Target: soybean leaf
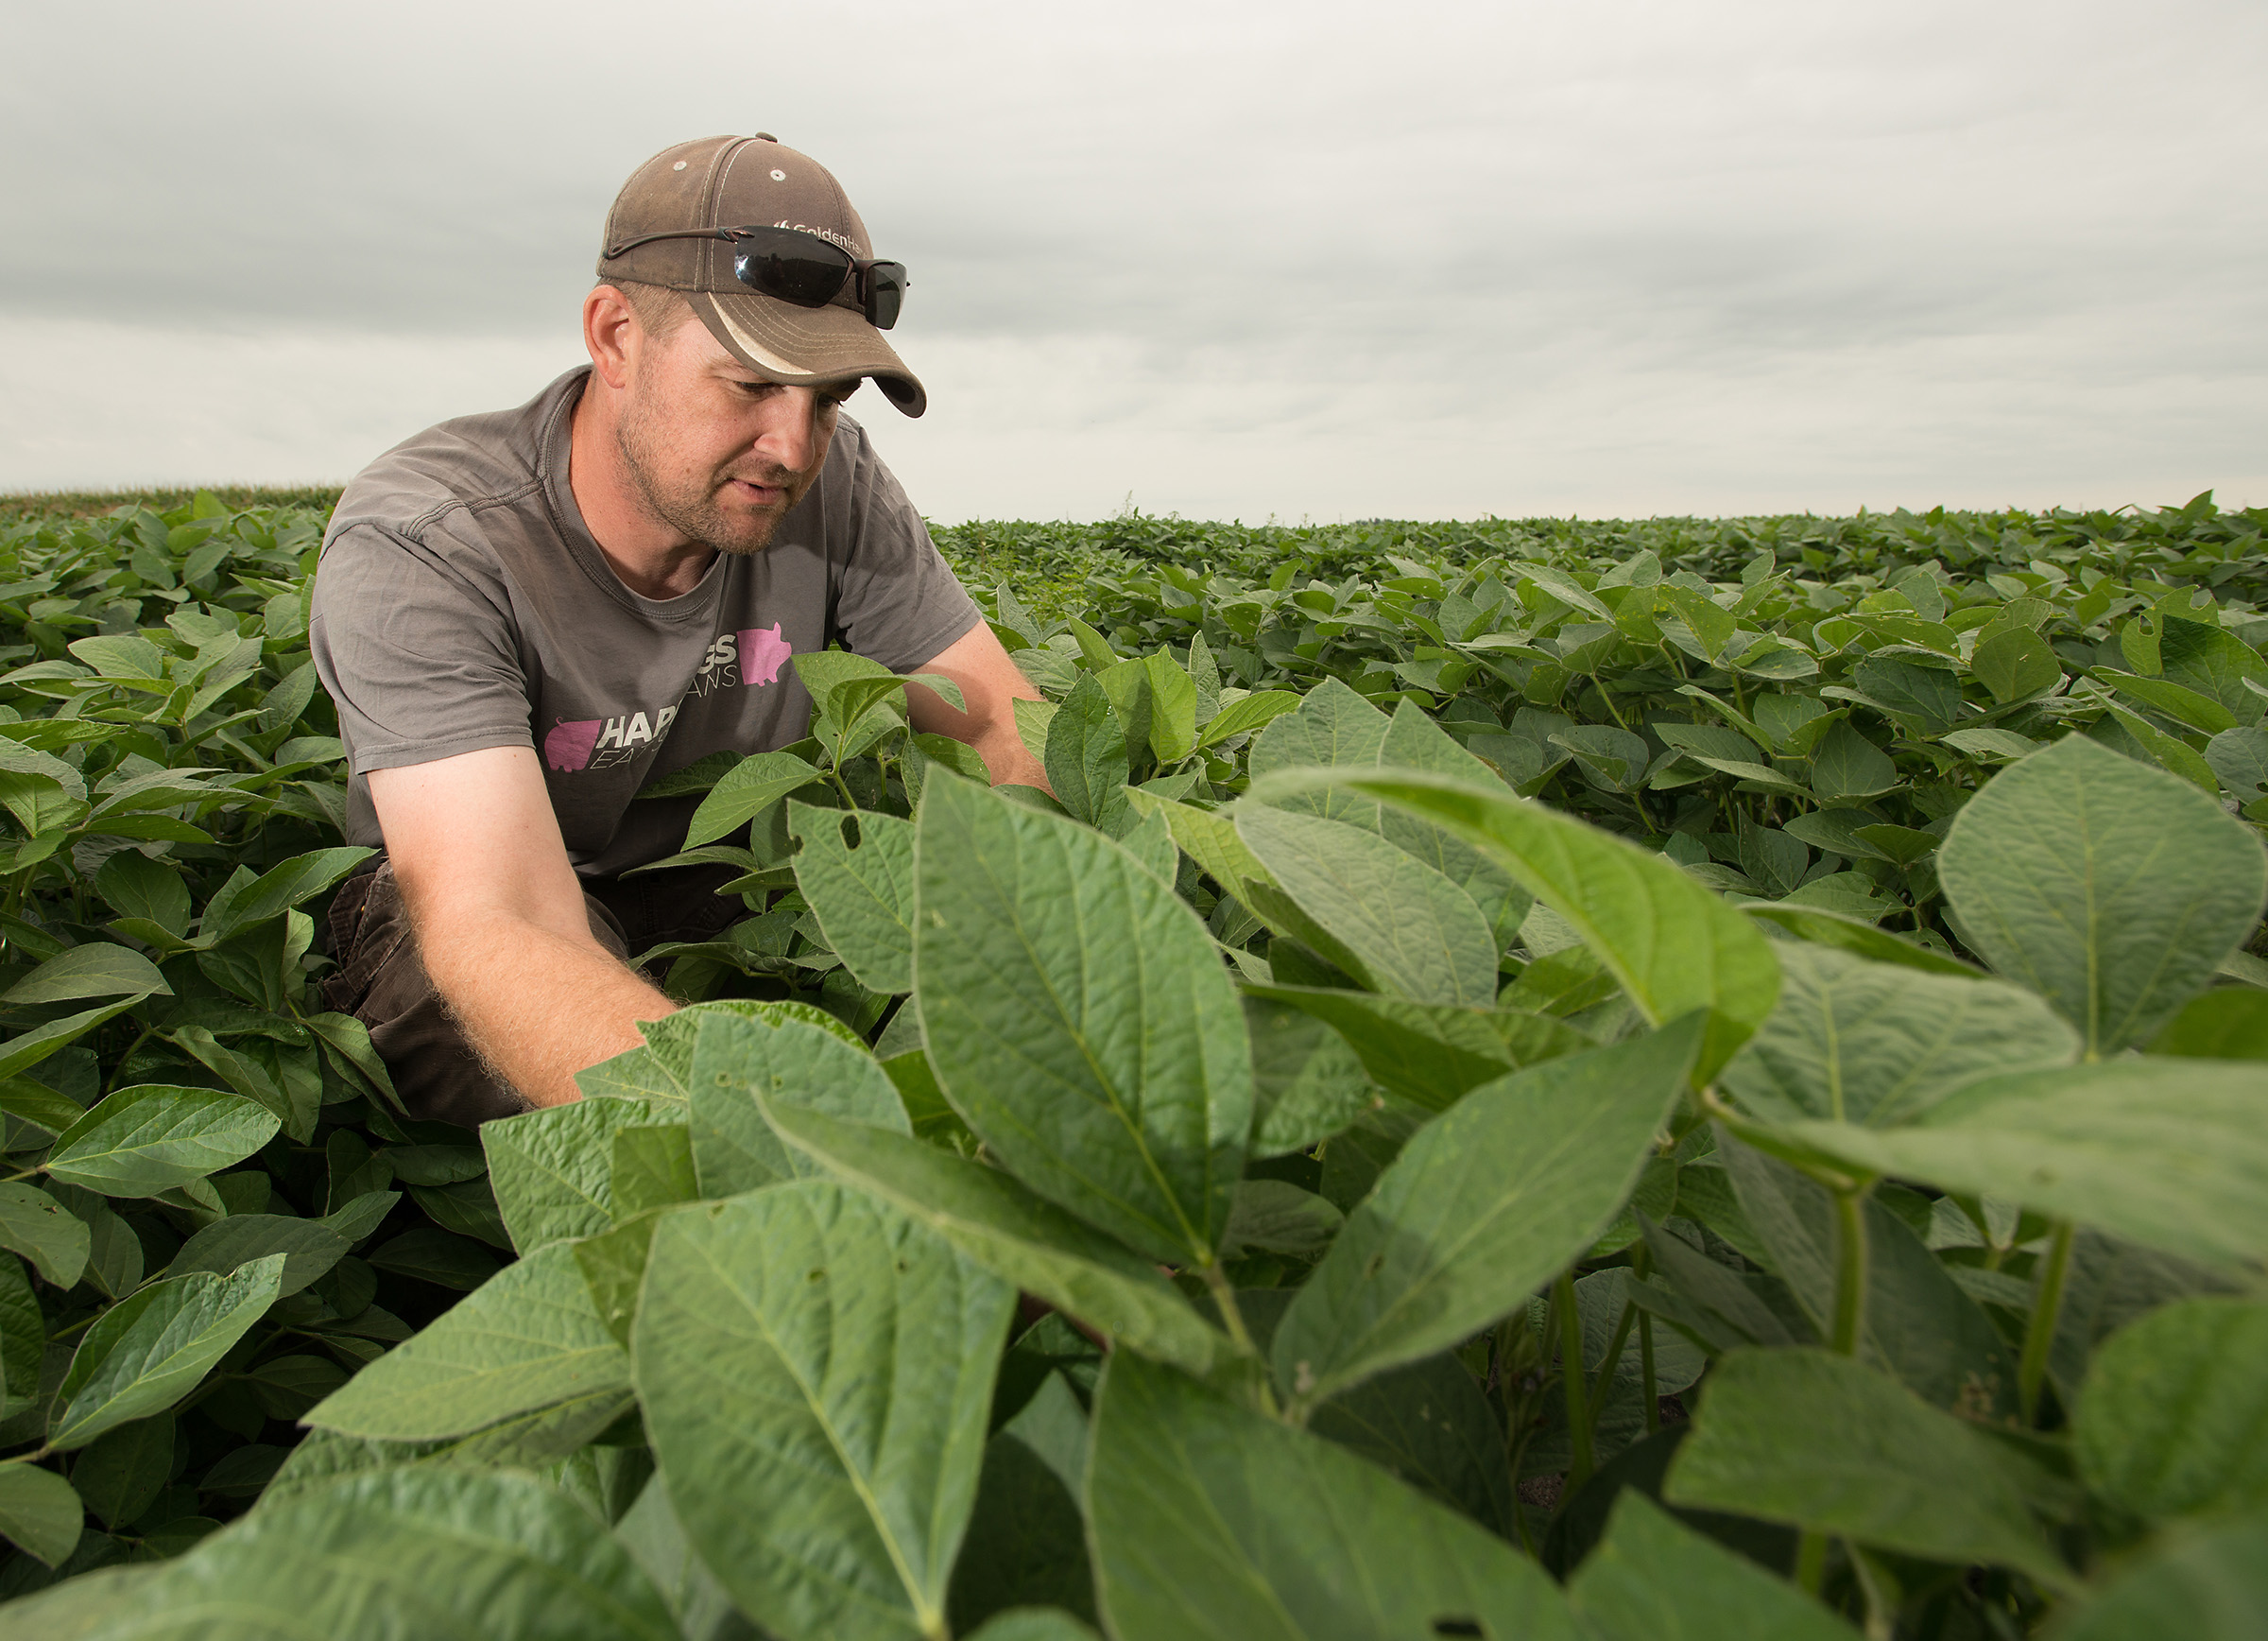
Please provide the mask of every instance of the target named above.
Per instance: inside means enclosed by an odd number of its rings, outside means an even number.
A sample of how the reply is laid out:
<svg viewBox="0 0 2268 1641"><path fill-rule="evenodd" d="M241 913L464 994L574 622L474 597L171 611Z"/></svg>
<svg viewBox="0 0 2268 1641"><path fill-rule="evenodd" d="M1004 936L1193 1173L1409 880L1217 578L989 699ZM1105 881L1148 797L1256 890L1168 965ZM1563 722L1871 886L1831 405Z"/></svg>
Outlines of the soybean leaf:
<svg viewBox="0 0 2268 1641"><path fill-rule="evenodd" d="M1147 674L1151 707L1148 740L1160 767L1178 763L1190 756L1197 743L1196 709L1198 693L1194 680L1165 650L1155 650L1142 659Z"/></svg>
<svg viewBox="0 0 2268 1641"><path fill-rule="evenodd" d="M1657 1129L1683 1088L1701 1038L1702 1021L1692 1017L1629 1042L1514 1074L1476 1090L1417 1133L1354 1214L1283 1318L1271 1351L1278 1381L1298 1407L1310 1406L1375 1373L1449 1348L1505 1313L1592 1242L1613 1218L1635 1183Z"/></svg>
<svg viewBox="0 0 2268 1641"><path fill-rule="evenodd" d="M1382 810L1379 824L1383 836L1458 885L1475 903L1491 930L1498 952L1508 945L1532 904L1532 896L1501 867L1468 842L1429 822L1399 810ZM1396 710L1377 756L1380 765L1422 769L1487 786L1499 780L1489 766L1463 747L1411 702L1404 700Z"/></svg>
<svg viewBox="0 0 2268 1641"><path fill-rule="evenodd" d="M1248 759L1248 772L1255 781L1278 770L1313 767L1374 769L1391 726L1385 715L1341 681L1332 677L1307 693L1297 710L1275 719L1253 744ZM1277 806L1376 828L1377 806L1366 797L1339 787L1301 786L1264 800Z"/></svg>
<svg viewBox="0 0 2268 1641"><path fill-rule="evenodd" d="M612 1211L618 1224L650 1210L696 1200L700 1194L691 1149L689 1128L683 1124L639 1125L616 1131L612 1140L610 1176Z"/></svg>
<svg viewBox="0 0 2268 1641"><path fill-rule="evenodd" d="M18 1034L0 1045L0 1078L11 1078L57 1053L89 1031L135 1005L139 998L129 997L48 1022Z"/></svg>
<svg viewBox="0 0 2268 1641"><path fill-rule="evenodd" d="M1391 1370L1349 1390L1314 1409L1306 1427L1314 1434L1346 1447L1396 1475L1409 1486L1506 1537L1515 1536L1516 1501L1501 1427L1479 1386L1453 1356L1444 1354Z"/></svg>
<svg viewBox="0 0 2268 1641"><path fill-rule="evenodd" d="M2259 1368L2268 1352L2268 1304L2199 1297L2166 1305L2120 1330L2096 1354L2088 1371L2074 1422L2078 1464L2091 1488L2137 1515L2153 1522L2199 1511L2249 1510L2268 1503L2268 1388Z"/></svg>
<svg viewBox="0 0 2268 1641"><path fill-rule="evenodd" d="M58 1391L47 1438L50 1447L60 1451L84 1446L113 1426L164 1411L187 1394L256 1321L276 1297L285 1258L278 1253L251 1263L226 1276L201 1273L153 1283L104 1311L84 1335Z"/></svg>
<svg viewBox="0 0 2268 1641"><path fill-rule="evenodd" d="M50 1196L22 1182L0 1183L0 1245L27 1258L44 1280L64 1290L77 1284L88 1262L90 1251L89 1227Z"/></svg>
<svg viewBox="0 0 2268 1641"><path fill-rule="evenodd" d="M348 1252L352 1240L324 1220L258 1214L227 1217L197 1231L181 1247L166 1270L175 1278L200 1271L226 1274L276 1253L284 1256L277 1290L279 1298L297 1293L333 1269ZM388 1202L397 1199L386 1192Z"/></svg>
<svg viewBox="0 0 2268 1641"><path fill-rule="evenodd" d="M2149 1047L2153 1054L2196 1058L2259 1060L2268 1059L2268 993L2239 986L2206 992L2193 998L2168 1023Z"/></svg>
<svg viewBox="0 0 2268 1641"><path fill-rule="evenodd" d="M1114 837L1125 829L1128 820L1124 791L1130 770L1125 730L1113 714L1109 699L1091 675L1082 674L1048 723L1043 760L1050 786L1068 814Z"/></svg>
<svg viewBox="0 0 2268 1641"><path fill-rule="evenodd" d="M1320 1254L1343 1222L1342 1212L1325 1199L1280 1179L1240 1180L1236 1187L1228 1227L1222 1239L1223 1257L1234 1257L1243 1252L1257 1250L1305 1258Z"/></svg>
<svg viewBox="0 0 2268 1641"><path fill-rule="evenodd" d="M2002 771L1960 810L1938 855L1938 873L1967 942L2002 973L2034 989L2080 1029L2090 1060L2148 1040L2248 936L2268 892L2268 860L2257 838L2204 792L2072 734Z"/></svg>
<svg viewBox="0 0 2268 1641"><path fill-rule="evenodd" d="M366 1367L304 1416L310 1425L354 1436L407 1442L456 1437L554 1404L627 1388L630 1381L628 1358L599 1318L572 1248L555 1243L509 1266L411 1339Z"/></svg>
<svg viewBox="0 0 2268 1641"><path fill-rule="evenodd" d="M1930 974L1975 978L1980 972L1961 960L1903 939L1860 920L1825 908L1784 901L1773 903L1752 902L1740 908L1754 921L1775 926L1800 940L1852 954L1873 962L1894 964Z"/></svg>
<svg viewBox="0 0 2268 1641"><path fill-rule="evenodd" d="M2258 1632L2260 1614L2268 1609L2268 1511L2259 1511L2164 1535L2145 1554L2121 1567L2099 1592L2070 1607L2069 1618L2055 1632L2056 1641L2151 1641L2178 1635L2184 1641L2248 1641Z"/></svg>
<svg viewBox="0 0 2268 1641"><path fill-rule="evenodd" d="M1194 1633L1284 1641L1481 1633L1537 1641L1574 1641L1574 1627L1550 1578L1494 1535L1336 1445L1236 1407L1169 1369L1125 1352L1112 1355L1098 1393L1086 1499L1101 1604L1111 1633L1125 1641L1181 1641Z"/></svg>
<svg viewBox="0 0 2268 1641"><path fill-rule="evenodd" d="M35 1559L51 1567L60 1567L71 1555L81 1535L85 1509L71 1483L61 1476L20 1459L0 1464L0 1532Z"/></svg>
<svg viewBox="0 0 2268 1641"><path fill-rule="evenodd" d="M874 1194L934 1230L969 1257L1127 1347L1204 1373L1228 1344L1149 1262L1047 1202L998 1169L969 1162L909 1136L760 1097L765 1117L782 1137L843 1179Z"/></svg>
<svg viewBox="0 0 2268 1641"><path fill-rule="evenodd" d="M702 1020L689 1081L692 1095L691 1154L701 1197L721 1198L817 1171L773 1134L753 1097L758 1094L904 1134L912 1131L894 1085L867 1050L802 1020L783 1019L778 1024L717 1013Z"/></svg>
<svg viewBox="0 0 2268 1641"><path fill-rule="evenodd" d="M71 1484L88 1509L114 1531L134 1520L152 1504L172 1475L176 1430L172 1416L158 1416L117 1426L81 1451L72 1467Z"/></svg>
<svg viewBox="0 0 2268 1641"><path fill-rule="evenodd" d="M171 993L171 988L149 959L127 947L97 941L71 948L44 962L0 994L0 1002L20 1007L94 997Z"/></svg>
<svg viewBox="0 0 2268 1641"><path fill-rule="evenodd" d="M586 1507L531 1475L413 1465L353 1475L250 1512L177 1560L64 1581L10 1611L33 1634L136 1636L150 1641L276 1641L288 1636L346 1636L391 1623L403 1633L484 1637L488 1641L677 1641L679 1633L662 1598L629 1554Z"/></svg>
<svg viewBox="0 0 2268 1641"><path fill-rule="evenodd" d="M969 1634L996 1615L1032 1614L1043 1606L1094 1618L1093 1582L1079 1504L1066 1483L1035 1450L1012 1432L1004 1429L988 1443L969 1528L949 1588L948 1614L955 1635ZM1009 1621L978 1632L991 1636L1009 1630ZM1073 1623L1072 1635L1091 1634L1083 1625Z"/></svg>
<svg viewBox="0 0 2268 1641"><path fill-rule="evenodd" d="M603 1232L613 1224L610 1178L612 1135L619 1130L652 1120L645 1105L626 1099L588 1099L484 1123L479 1131L500 1213L516 1250L524 1256L554 1242Z"/></svg>
<svg viewBox="0 0 2268 1641"><path fill-rule="evenodd" d="M2038 695L2054 687L2063 677L2062 665L2046 642L2036 632L2019 628L2005 630L1979 643L1971 658L1971 670L1991 693L1996 702L2003 705Z"/></svg>
<svg viewBox="0 0 2268 1641"><path fill-rule="evenodd" d="M24 1266L14 1259L0 1258L0 1405L21 1405L36 1397L41 1388L47 1342L46 1321Z"/></svg>
<svg viewBox="0 0 2268 1641"><path fill-rule="evenodd" d="M1790 942L1777 945L1783 977L1779 1005L1720 1077L1720 1086L1746 1110L1770 1121L1816 1117L1882 1128L1910 1119L1960 1083L1985 1074L2069 1063L2080 1046L2075 1032L2033 994L1998 982L1934 976L1911 968L1877 963L1821 947Z"/></svg>
<svg viewBox="0 0 2268 1641"><path fill-rule="evenodd" d="M1114 843L1072 822L1021 807L963 781L936 778L928 788L919 823L916 999L930 1057L943 1089L966 1123L1031 1187L1155 1258L1210 1263L1241 1165L1252 1104L1249 1051L1242 1010L1202 923L1177 895Z"/></svg>
<svg viewBox="0 0 2268 1641"><path fill-rule="evenodd" d="M1823 1123L1789 1124L1781 1131L1805 1146L1864 1169L1956 1191L1996 1196L2219 1269L2242 1273L2268 1258L2268 1093L2256 1067L2246 1062L2132 1057L2100 1064L1983 1079L1938 1103L1912 1126L1889 1131Z"/></svg>
<svg viewBox="0 0 2268 1641"><path fill-rule="evenodd" d="M1822 803L1831 804L1840 801L1864 800L1890 791L1898 783L1897 768L1891 759L1846 720L1840 720L1829 729L1812 753L1812 789Z"/></svg>
<svg viewBox="0 0 2268 1641"><path fill-rule="evenodd" d="M1254 1156L1274 1156L1307 1149L1342 1130L1373 1102L1362 1062L1339 1033L1305 1012L1271 999L1247 996L1244 1002L1253 1059L1254 1110L1250 1151Z"/></svg>
<svg viewBox="0 0 2268 1641"><path fill-rule="evenodd" d="M759 752L741 761L715 784L696 809L689 825L684 846L689 849L707 844L734 832L792 793L821 779L820 771L800 758L784 751Z"/></svg>
<svg viewBox="0 0 2268 1641"><path fill-rule="evenodd" d="M2069 1591L2076 1580L2051 1546L2033 1512L2065 1504L2068 1487L2026 1457L1953 1415L1930 1408L1886 1377L1847 1356L1800 1348L1732 1352L1716 1364L1692 1434L1680 1448L1662 1492L1667 1503L1761 1517L1902 1553L1964 1565L1978 1563L2016 1567L2053 1590Z"/></svg>
<svg viewBox="0 0 2268 1641"><path fill-rule="evenodd" d="M919 1638L941 1632L947 1581L976 1491L994 1372L1015 1294L928 1231L861 1193L815 1179L671 1213L657 1227L633 1339L636 1381L658 1463L690 1536L742 1608L788 1641L850 1634Z"/></svg>
<svg viewBox="0 0 2268 1641"><path fill-rule="evenodd" d="M618 1097L683 1109L687 1097L681 1080L650 1046L632 1049L576 1074L578 1090L587 1097Z"/></svg>
<svg viewBox="0 0 2268 1641"><path fill-rule="evenodd" d="M1778 989L1778 968L1764 939L1737 912L1674 863L1540 805L1432 775L1342 775L1338 783L1420 814L1481 847L1575 928L1606 965L1648 1022L1658 1025L1701 1007L1712 1012L1694 1077L1708 1080L1771 1010ZM1271 802L1270 790L1255 781L1254 794Z"/></svg>
<svg viewBox="0 0 2268 1641"><path fill-rule="evenodd" d="M285 861L237 889L224 900L218 896L209 905L199 926L198 943L210 946L294 907L339 881L374 852L363 847L336 847L311 852Z"/></svg>
<svg viewBox="0 0 2268 1641"><path fill-rule="evenodd" d="M1300 697L1294 692L1279 689L1259 691L1226 705L1211 719L1204 724L1198 741L1199 748L1211 748L1235 736L1263 727L1299 705Z"/></svg>
<svg viewBox="0 0 2268 1641"><path fill-rule="evenodd" d="M1291 1006L1333 1028L1353 1050L1370 1079L1389 1094L1429 1111L1446 1110L1469 1090L1513 1069L1595 1047L1593 1039L1550 1016L1508 1009L1489 1010L1415 1004L1399 999L1329 988L1249 986L1247 995Z"/></svg>
<svg viewBox="0 0 2268 1641"><path fill-rule="evenodd" d="M802 845L795 864L798 884L833 951L862 984L878 993L904 993L912 988L914 872L914 826L885 814L862 812L856 818L860 841L854 850L843 842L843 823L850 818L842 811L817 808L791 801L787 810L790 834Z"/></svg>
<svg viewBox="0 0 2268 1641"><path fill-rule="evenodd" d="M1568 1586L1569 1603L1589 1631L1602 1641L1851 1641L1856 1632L1790 1583L1683 1524L1632 1487L1618 1494L1605 1537L1584 1561Z"/></svg>
<svg viewBox="0 0 2268 1641"><path fill-rule="evenodd" d="M249 1157L276 1134L282 1125L274 1113L236 1094L203 1088L146 1084L120 1090L104 1098L58 1138L45 1165L52 1178L114 1197L146 1197L197 1181Z"/></svg>
<svg viewBox="0 0 2268 1641"><path fill-rule="evenodd" d="M1239 810L1237 833L1286 894L1360 965L1359 976L1372 987L1420 1003L1484 1006L1495 996L1498 947L1493 932L1469 896L1439 872L1370 830L1296 812L1252 805Z"/></svg>

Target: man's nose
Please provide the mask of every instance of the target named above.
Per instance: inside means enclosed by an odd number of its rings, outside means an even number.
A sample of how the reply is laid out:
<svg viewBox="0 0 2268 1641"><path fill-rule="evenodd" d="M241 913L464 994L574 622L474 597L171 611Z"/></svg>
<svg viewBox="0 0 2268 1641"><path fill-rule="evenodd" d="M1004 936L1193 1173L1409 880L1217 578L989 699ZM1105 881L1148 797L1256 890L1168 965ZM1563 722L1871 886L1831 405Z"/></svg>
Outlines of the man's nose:
<svg viewBox="0 0 2268 1641"><path fill-rule="evenodd" d="M818 393L811 389L790 387L767 399L766 417L754 441L754 449L777 464L798 474L807 471L814 461L818 445Z"/></svg>

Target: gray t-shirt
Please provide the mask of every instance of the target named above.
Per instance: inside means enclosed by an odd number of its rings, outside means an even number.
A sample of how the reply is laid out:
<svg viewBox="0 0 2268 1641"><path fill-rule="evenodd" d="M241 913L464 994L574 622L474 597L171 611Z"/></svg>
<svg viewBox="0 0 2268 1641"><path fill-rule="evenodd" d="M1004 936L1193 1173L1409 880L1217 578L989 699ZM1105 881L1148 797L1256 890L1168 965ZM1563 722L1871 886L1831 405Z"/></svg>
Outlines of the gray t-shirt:
<svg viewBox="0 0 2268 1641"><path fill-rule="evenodd" d="M635 595L613 574L586 528L569 485L571 415L590 371L571 371L521 408L443 423L384 454L347 486L326 536L313 595L310 635L318 674L335 702L352 769L346 832L355 844L382 843L366 775L496 746L536 746L572 863L584 876L607 876L678 852L698 796L632 802L639 788L712 752L773 751L805 735L812 703L788 658L841 644L900 672L917 669L982 619L860 426L840 416L821 475L758 555L719 555L694 591L662 601Z"/></svg>

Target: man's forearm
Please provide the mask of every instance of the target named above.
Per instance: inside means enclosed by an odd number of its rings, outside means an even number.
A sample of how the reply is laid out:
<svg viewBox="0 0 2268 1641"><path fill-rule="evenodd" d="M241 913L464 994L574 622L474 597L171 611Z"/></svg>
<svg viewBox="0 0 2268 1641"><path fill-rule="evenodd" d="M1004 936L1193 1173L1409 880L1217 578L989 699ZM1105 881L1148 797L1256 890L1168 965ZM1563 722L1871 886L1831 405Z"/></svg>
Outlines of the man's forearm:
<svg viewBox="0 0 2268 1641"><path fill-rule="evenodd" d="M445 932L421 933L421 954L434 985L486 1063L533 1106L552 1106L580 1098L575 1073L643 1044L635 1022L661 1017L678 1005L589 938L577 941L505 912L453 917Z"/></svg>

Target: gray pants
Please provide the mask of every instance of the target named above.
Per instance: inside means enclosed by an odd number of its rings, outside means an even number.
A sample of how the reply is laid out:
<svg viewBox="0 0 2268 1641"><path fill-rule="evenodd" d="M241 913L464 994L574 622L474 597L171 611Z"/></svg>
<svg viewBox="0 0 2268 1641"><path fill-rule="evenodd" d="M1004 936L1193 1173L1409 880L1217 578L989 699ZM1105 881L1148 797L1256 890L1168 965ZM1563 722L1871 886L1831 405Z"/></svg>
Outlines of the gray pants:
<svg viewBox="0 0 2268 1641"><path fill-rule="evenodd" d="M489 1073L426 975L389 862L382 857L375 869L348 879L335 897L329 915L329 948L339 966L321 982L325 1001L333 1011L351 1013L366 1026L411 1116L467 1127L528 1109L519 1095ZM730 869L685 869L614 880L586 880L584 899L592 933L607 950L624 960L661 942L707 940L747 913L739 897L716 895L713 888L734 874Z"/></svg>

